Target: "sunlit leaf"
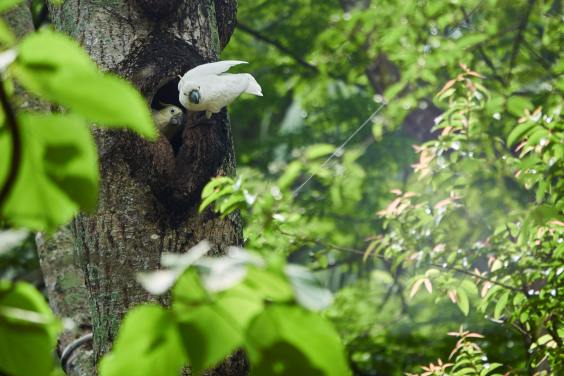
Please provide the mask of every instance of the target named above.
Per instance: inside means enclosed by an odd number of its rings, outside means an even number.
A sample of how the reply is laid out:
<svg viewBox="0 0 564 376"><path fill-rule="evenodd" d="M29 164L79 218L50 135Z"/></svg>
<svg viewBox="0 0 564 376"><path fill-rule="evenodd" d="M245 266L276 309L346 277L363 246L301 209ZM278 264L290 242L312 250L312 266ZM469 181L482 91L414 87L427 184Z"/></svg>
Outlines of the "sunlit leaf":
<svg viewBox="0 0 564 376"><path fill-rule="evenodd" d="M120 78L111 74L98 72L96 65L90 60L80 46L66 36L46 30L41 30L26 37L20 44L17 66L14 70L16 77L27 89L44 97L49 100L65 105L72 111L91 121L108 126L120 126L125 127L151 139L155 139L158 133L154 125L148 108L142 96L131 84Z"/></svg>
<svg viewBox="0 0 564 376"><path fill-rule="evenodd" d="M59 329L59 325L55 320L54 316L44 298L38 290L30 284L23 282L13 283L4 279L0 284L0 373L5 373L9 375L36 376L46 376L50 374L53 362L52 353L57 342L57 333Z"/></svg>
<svg viewBox="0 0 564 376"><path fill-rule="evenodd" d="M316 313L309 312L298 306L275 305L268 308L254 320L247 334L247 342L253 346L249 348L249 355L254 365L252 375L261 376L279 375L304 376L341 376L349 373L342 342L337 334L328 322Z"/></svg>
<svg viewBox="0 0 564 376"><path fill-rule="evenodd" d="M79 118L67 115L42 116L29 114L23 114L18 118L23 145L21 166L18 177L4 208L3 214L12 220L15 225L39 230L53 229L72 218L78 210L93 211L96 206L98 180L97 157L91 134ZM10 135L6 132L0 132L0 152L3 156L0 160L0 183L7 177L11 152Z"/></svg>
<svg viewBox="0 0 564 376"><path fill-rule="evenodd" d="M179 330L174 320L174 316L163 307L152 305L143 305L129 312L122 324L116 341L113 346L112 351L104 356L99 363L100 376L107 376L133 374L141 376L146 375L178 376L181 367L188 362L180 335Z"/></svg>

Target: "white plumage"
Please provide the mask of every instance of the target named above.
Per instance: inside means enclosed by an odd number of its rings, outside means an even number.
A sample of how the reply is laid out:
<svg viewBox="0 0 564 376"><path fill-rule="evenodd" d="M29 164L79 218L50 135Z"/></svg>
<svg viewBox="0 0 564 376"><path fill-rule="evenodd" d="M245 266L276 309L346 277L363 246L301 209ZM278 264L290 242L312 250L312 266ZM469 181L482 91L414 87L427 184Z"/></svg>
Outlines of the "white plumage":
<svg viewBox="0 0 564 376"><path fill-rule="evenodd" d="M241 61L222 61L201 65L189 71L182 77L178 85L179 93L179 100L182 105L189 110L194 111L206 111L206 118L209 119L213 113L218 113L224 107L235 99L242 93L253 94L253 95L262 96L261 88L252 75L246 73L240 74L232 74L224 73L232 66L240 64L247 64L247 62Z"/></svg>

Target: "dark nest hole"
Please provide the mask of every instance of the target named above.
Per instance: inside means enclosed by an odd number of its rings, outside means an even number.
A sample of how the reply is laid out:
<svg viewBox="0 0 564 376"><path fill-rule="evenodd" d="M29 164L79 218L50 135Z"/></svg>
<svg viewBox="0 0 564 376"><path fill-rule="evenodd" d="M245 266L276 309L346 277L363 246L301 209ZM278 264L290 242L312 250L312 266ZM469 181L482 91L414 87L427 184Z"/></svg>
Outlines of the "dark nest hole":
<svg viewBox="0 0 564 376"><path fill-rule="evenodd" d="M180 104L179 100L178 83L180 80L179 78L175 78L170 81L158 89L152 100L151 104L151 108L159 110L163 108L162 104L170 105L174 105L178 107L183 111L184 115L184 122L181 126L184 128L186 126L187 116L187 110ZM174 155L177 156L179 150L182 144L182 133L184 132L180 132L170 141L172 148L173 146Z"/></svg>

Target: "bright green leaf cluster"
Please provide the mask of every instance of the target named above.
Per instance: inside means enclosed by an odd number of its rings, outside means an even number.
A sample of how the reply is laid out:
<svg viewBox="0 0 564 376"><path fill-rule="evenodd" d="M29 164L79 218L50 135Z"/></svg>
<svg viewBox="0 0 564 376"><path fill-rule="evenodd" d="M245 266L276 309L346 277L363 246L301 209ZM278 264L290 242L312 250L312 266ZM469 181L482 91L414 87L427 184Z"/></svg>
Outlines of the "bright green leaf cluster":
<svg viewBox="0 0 564 376"><path fill-rule="evenodd" d="M253 375L347 375L349 371L341 340L329 323L317 313L307 310L303 306L324 308L318 304L326 299L325 292L320 287L296 282L309 279L294 271L279 256L266 260L234 248L228 257L217 259L200 259L182 273L172 289L172 310L154 306L144 306L136 309L128 314L120 331L114 350L103 358L100 364L100 371L103 376L121 375L127 370L138 375L177 375L181 367L189 362L194 373L212 367L238 348L245 348L253 366Z"/></svg>

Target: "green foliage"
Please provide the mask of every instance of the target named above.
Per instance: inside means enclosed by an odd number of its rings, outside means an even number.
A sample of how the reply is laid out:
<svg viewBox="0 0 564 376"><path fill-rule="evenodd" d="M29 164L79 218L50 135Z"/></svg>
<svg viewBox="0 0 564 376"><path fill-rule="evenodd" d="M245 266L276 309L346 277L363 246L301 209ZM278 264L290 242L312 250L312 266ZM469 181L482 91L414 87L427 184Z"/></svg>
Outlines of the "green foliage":
<svg viewBox="0 0 564 376"><path fill-rule="evenodd" d="M33 376L50 375L53 362L51 351L57 342L57 334L60 327L44 298L33 286L24 282L12 283L8 280L2 280L0 284L0 372L12 375Z"/></svg>
<svg viewBox="0 0 564 376"><path fill-rule="evenodd" d="M130 84L109 74L99 73L95 64L89 59L78 45L66 37L49 31L41 31L28 36L18 45L18 56L11 66L11 70L17 80L27 89L45 98L67 106L70 113L63 115L46 115L42 116L23 114L18 117L17 125L21 138L22 157L17 179L5 204L0 208L2 215L10 220L13 225L39 230L54 230L59 225L69 220L79 210L91 211L95 210L98 180L97 155L92 138L86 124L87 120L101 124L124 126L146 137L155 138L157 133L143 98ZM0 186L4 188L12 165L13 136L5 124L0 129Z"/></svg>
<svg viewBox="0 0 564 376"><path fill-rule="evenodd" d="M300 290L295 289L297 276L285 262L277 256L266 260L237 248L232 248L228 257L216 259L197 259L210 248L204 244L200 244L185 255L165 263L180 275L172 290L173 303L171 310L153 306L145 306L128 313L120 332L114 350L101 360L100 371L103 376L120 375L133 369L137 375L152 375L156 372L163 375L177 375L181 366L189 361L193 372L197 373L218 363L237 348L245 348L253 365L253 375L345 375L349 372L341 340L329 323L320 315L304 308L323 300L323 289L309 290L307 297L299 296ZM150 277L143 276L140 281L150 289L157 283L170 280L158 271Z"/></svg>
<svg viewBox="0 0 564 376"><path fill-rule="evenodd" d="M95 209L98 181L97 154L91 134L81 119L71 115L41 115L23 114L17 118L22 138L22 161L17 181L3 209L3 214L11 219L15 226L36 229L53 229L70 218L80 209L91 211ZM0 134L0 148L8 156L12 151L10 134L5 131ZM6 176L10 165L10 158L6 157L0 161L0 176Z"/></svg>
<svg viewBox="0 0 564 376"><path fill-rule="evenodd" d="M48 100L54 101L68 107L70 111L82 116L86 119L101 125L126 127L149 139L156 139L157 132L144 99L133 86L122 79L107 73L99 73L95 64L75 42L60 34L45 30L32 34L24 39L19 47L19 54L14 67L14 73L16 77L27 89L44 97ZM55 55L52 50L58 51Z"/></svg>
<svg viewBox="0 0 564 376"><path fill-rule="evenodd" d="M139 375L178 375L180 369L185 362L183 347L175 322L170 312L159 306L146 305L137 308L129 312L121 327L119 338L114 345L112 352L104 357L99 365L99 371L101 375L122 375L132 373ZM143 333L142 337L138 333Z"/></svg>

